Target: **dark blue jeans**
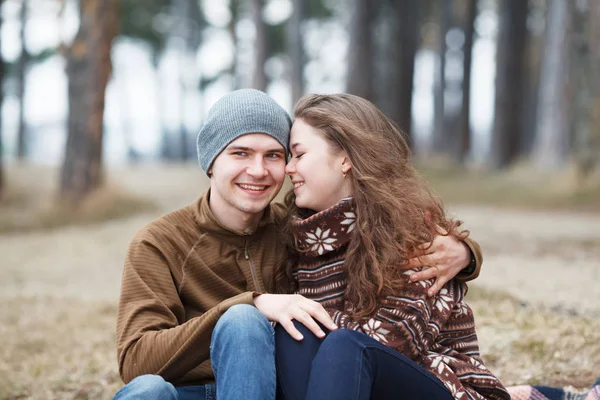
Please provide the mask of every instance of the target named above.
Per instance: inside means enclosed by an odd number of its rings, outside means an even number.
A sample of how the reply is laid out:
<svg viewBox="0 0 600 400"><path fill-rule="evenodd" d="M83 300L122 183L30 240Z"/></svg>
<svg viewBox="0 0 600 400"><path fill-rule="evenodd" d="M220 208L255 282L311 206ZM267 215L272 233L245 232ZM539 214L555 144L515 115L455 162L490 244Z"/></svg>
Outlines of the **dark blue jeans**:
<svg viewBox="0 0 600 400"><path fill-rule="evenodd" d="M328 333L325 339L319 339L300 323L294 323L304 336L303 342L294 340L281 326L277 326L275 332L278 381L278 397L286 400L315 399L342 400L365 399L397 399L452 400L452 395L434 375L402 354L362 333L346 329L341 329Z"/></svg>

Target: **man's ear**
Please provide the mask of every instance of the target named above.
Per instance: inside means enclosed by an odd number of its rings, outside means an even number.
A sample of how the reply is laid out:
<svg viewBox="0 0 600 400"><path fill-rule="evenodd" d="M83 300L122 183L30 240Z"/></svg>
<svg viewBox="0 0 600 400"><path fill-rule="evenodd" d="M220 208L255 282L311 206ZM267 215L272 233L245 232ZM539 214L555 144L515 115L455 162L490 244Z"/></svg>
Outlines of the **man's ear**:
<svg viewBox="0 0 600 400"><path fill-rule="evenodd" d="M349 156L345 156L342 162L342 172L343 174L347 174L352 168L352 165L348 157Z"/></svg>

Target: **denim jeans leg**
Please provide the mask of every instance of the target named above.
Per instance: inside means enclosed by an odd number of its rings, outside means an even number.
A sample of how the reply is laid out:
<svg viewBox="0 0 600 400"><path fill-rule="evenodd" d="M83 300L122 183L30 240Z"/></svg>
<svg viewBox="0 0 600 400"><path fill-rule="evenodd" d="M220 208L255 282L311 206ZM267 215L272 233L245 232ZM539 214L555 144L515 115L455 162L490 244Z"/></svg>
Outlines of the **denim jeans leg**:
<svg viewBox="0 0 600 400"><path fill-rule="evenodd" d="M280 325L275 328L276 360L278 383L278 389L277 400L305 400L312 362L321 344L322 340L317 337L307 328L301 323L293 321L295 326L301 333L304 339L301 341L297 341L289 335L287 331ZM325 333L330 331L321 326Z"/></svg>
<svg viewBox="0 0 600 400"><path fill-rule="evenodd" d="M360 332L346 329L340 329L330 333L323 341L316 356L313 360L306 399L357 400L404 398L419 400L437 399L442 400L452 400L452 395L437 377L404 355Z"/></svg>
<svg viewBox="0 0 600 400"><path fill-rule="evenodd" d="M137 377L119 390L115 395L113 400L148 400L159 399L164 400L179 400L178 394L175 387L170 383L165 381L161 376L155 375L143 375Z"/></svg>
<svg viewBox="0 0 600 400"><path fill-rule="evenodd" d="M215 384L206 384L208 385L184 386L180 387L176 387L178 395L178 400L216 400L215 388Z"/></svg>
<svg viewBox="0 0 600 400"><path fill-rule="evenodd" d="M246 304L233 306L220 317L213 332L211 344L211 361L216 380L218 399L223 400L247 399L268 400L275 399L276 381L274 331L272 326L263 314L254 307Z"/></svg>

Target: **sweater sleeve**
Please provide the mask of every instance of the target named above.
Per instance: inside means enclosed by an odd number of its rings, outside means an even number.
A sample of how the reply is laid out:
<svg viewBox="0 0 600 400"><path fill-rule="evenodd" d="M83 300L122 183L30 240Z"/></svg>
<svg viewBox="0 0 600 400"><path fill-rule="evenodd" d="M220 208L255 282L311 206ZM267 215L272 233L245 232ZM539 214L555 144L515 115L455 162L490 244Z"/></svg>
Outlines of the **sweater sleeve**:
<svg viewBox="0 0 600 400"><path fill-rule="evenodd" d="M455 278L461 282L467 282L475 279L480 275L481 268L483 261L483 257L481 248L479 244L474 240L470 238L465 238L464 242L469 249L473 265L473 269L470 271L464 270L459 273Z"/></svg>
<svg viewBox="0 0 600 400"><path fill-rule="evenodd" d="M142 374L158 374L168 381L177 380L209 358L211 335L218 318L230 307L236 304L253 304L253 292L246 292L223 301L200 316L192 318L185 322L185 312L169 267L169 262L162 252L146 238L136 237L130 246L126 257L123 274L117 321L117 347L120 375L125 383Z"/></svg>
<svg viewBox="0 0 600 400"><path fill-rule="evenodd" d="M421 269L411 269L404 272L405 282L403 287L394 295L385 297L372 317L358 321L346 312L333 309L327 309L335 323L340 327L359 331L400 352L411 359L417 361L424 355L439 334L439 329L450 316L456 305L461 302L464 292L465 286L453 280L447 283L435 297L427 297L427 289L433 284L430 280L411 283L407 277ZM345 308L348 309L348 303Z"/></svg>

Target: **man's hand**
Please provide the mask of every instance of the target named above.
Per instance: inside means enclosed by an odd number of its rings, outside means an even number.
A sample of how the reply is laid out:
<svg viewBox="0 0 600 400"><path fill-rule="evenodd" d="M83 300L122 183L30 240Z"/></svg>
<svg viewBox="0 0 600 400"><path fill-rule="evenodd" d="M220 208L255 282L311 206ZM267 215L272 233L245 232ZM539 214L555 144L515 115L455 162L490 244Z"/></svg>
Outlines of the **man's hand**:
<svg viewBox="0 0 600 400"><path fill-rule="evenodd" d="M330 316L320 303L310 300L300 295L285 295L263 294L254 298L254 303L257 309L263 313L270 321L275 321L280 324L294 339L299 341L303 339L302 335L295 327L292 320L296 320L302 323L318 337L322 338L326 335L315 321L315 319L328 329L333 331L337 328Z"/></svg>
<svg viewBox="0 0 600 400"><path fill-rule="evenodd" d="M422 271L413 274L409 277L413 282L430 279L435 279L434 283L429 289L427 294L431 297L437 294L444 284L453 278L463 269L469 265L470 261L470 252L468 247L464 242L457 240L451 236L444 236L445 232L442 228L438 227L440 234L436 236L432 242L421 245L418 252L409 261L406 268L429 267Z"/></svg>

